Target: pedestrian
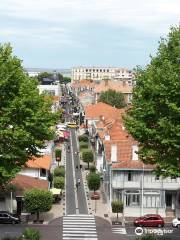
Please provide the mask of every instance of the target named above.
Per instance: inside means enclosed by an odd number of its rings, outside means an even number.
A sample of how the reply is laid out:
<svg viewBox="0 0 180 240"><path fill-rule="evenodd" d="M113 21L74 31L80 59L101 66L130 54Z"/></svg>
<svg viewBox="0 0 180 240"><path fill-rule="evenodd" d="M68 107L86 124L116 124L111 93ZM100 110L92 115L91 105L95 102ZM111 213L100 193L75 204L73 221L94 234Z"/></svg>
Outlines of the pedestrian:
<svg viewBox="0 0 180 240"><path fill-rule="evenodd" d="M78 170L78 165L76 165L76 169Z"/></svg>
<svg viewBox="0 0 180 240"><path fill-rule="evenodd" d="M76 186L77 191L78 189L78 187L79 185L77 181Z"/></svg>
<svg viewBox="0 0 180 240"><path fill-rule="evenodd" d="M78 179L78 184L79 186L81 181L79 177Z"/></svg>

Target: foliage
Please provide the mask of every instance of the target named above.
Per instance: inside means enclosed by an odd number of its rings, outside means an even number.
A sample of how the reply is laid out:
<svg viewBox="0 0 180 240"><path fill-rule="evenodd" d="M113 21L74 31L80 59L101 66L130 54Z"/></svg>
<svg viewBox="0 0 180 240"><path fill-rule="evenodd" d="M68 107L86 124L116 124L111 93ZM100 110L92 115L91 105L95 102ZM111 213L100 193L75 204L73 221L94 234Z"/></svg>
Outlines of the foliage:
<svg viewBox="0 0 180 240"><path fill-rule="evenodd" d="M123 93L115 91L116 90L108 89L110 90L101 93L98 101L101 102L105 103L117 108L121 108L125 107L126 104L125 103L124 97Z"/></svg>
<svg viewBox="0 0 180 240"><path fill-rule="evenodd" d="M26 228L23 233L24 239L27 240L40 240L40 233L38 229L28 228Z"/></svg>
<svg viewBox="0 0 180 240"><path fill-rule="evenodd" d="M0 127L0 186L4 185L11 179L15 177L16 173L18 173L30 157L39 155L39 149L45 148L44 147L45 140L51 140L53 136L53 131L50 127L56 123L57 116L51 113L51 103L49 99L45 100L43 95L39 95L37 87L37 81L29 77L24 71L20 60L16 57L12 55L12 47L8 44L0 45L0 46L0 113L1 111Z"/></svg>
<svg viewBox="0 0 180 240"><path fill-rule="evenodd" d="M88 143L86 142L80 142L79 144L80 150L83 149L87 149L88 147Z"/></svg>
<svg viewBox="0 0 180 240"><path fill-rule="evenodd" d="M126 127L135 139L139 142L141 147L138 154L144 163L156 164L156 174L166 176L180 176L179 166L180 162L179 156L180 150L180 83L179 79L180 67L180 25L176 28L172 28L166 40L162 39L159 45L158 51L156 56L151 58L151 62L145 69L137 68L136 71L136 86L133 92L132 108L129 108L128 115L125 119L125 123Z"/></svg>
<svg viewBox="0 0 180 240"><path fill-rule="evenodd" d="M64 177L61 177L58 176L54 177L54 187L60 189L64 189L65 181Z"/></svg>
<svg viewBox="0 0 180 240"><path fill-rule="evenodd" d="M57 73L57 77L61 84L62 82L63 84L63 75L61 73Z"/></svg>
<svg viewBox="0 0 180 240"><path fill-rule="evenodd" d="M88 136L84 134L85 135L82 135L78 137L80 143L81 142L88 142L89 141Z"/></svg>
<svg viewBox="0 0 180 240"><path fill-rule="evenodd" d="M82 152L82 160L87 163L88 163L88 170L89 168L89 163L92 162L93 162L94 158L94 156L92 150L85 150L83 151Z"/></svg>
<svg viewBox="0 0 180 240"><path fill-rule="evenodd" d="M111 205L113 214L114 213L117 213L117 220L118 218L118 213L122 213L123 211L123 202L119 200L114 200L116 201L112 201Z"/></svg>
<svg viewBox="0 0 180 240"><path fill-rule="evenodd" d="M4 236L6 237L1 238L1 240L21 240L23 238L19 237L21 238L9 236Z"/></svg>
<svg viewBox="0 0 180 240"><path fill-rule="evenodd" d="M45 72L41 72L43 73L39 73L37 77L38 80L41 81L45 78L53 79L54 77L53 73Z"/></svg>
<svg viewBox="0 0 180 240"><path fill-rule="evenodd" d="M65 168L62 166L58 167L57 166L54 170L54 176L66 177L65 176Z"/></svg>
<svg viewBox="0 0 180 240"><path fill-rule="evenodd" d="M94 173L90 172L92 173L89 173L88 177L87 175L87 180L89 189L94 191L94 192L99 189L100 185L100 178L99 174L97 174L93 172Z"/></svg>
<svg viewBox="0 0 180 240"><path fill-rule="evenodd" d="M56 160L60 159L61 161L61 154L62 150L58 148L56 149L55 150L55 154Z"/></svg>
<svg viewBox="0 0 180 240"><path fill-rule="evenodd" d="M93 164L91 167L90 165L90 172L96 172L96 168Z"/></svg>
<svg viewBox="0 0 180 240"><path fill-rule="evenodd" d="M53 198L52 194L51 192L47 190L37 189L30 189L32 190L27 190L24 195L24 201L25 207L28 213L29 212L36 212L37 214L37 220L39 220L39 212L46 212L50 210L52 206Z"/></svg>
<svg viewBox="0 0 180 240"><path fill-rule="evenodd" d="M71 82L71 78L69 77L63 77L63 83L66 84Z"/></svg>

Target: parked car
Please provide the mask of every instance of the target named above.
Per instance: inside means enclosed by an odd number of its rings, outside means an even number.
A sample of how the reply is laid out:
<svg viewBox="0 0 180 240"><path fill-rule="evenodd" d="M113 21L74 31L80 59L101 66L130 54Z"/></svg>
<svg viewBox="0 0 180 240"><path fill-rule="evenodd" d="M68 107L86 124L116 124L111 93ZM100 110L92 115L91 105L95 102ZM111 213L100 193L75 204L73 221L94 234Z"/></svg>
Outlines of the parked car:
<svg viewBox="0 0 180 240"><path fill-rule="evenodd" d="M100 194L97 192L93 192L91 195L91 200L99 200L100 198Z"/></svg>
<svg viewBox="0 0 180 240"><path fill-rule="evenodd" d="M9 212L5 211L0 211L0 224L5 224L7 223L16 224L21 222L20 218L16 216Z"/></svg>
<svg viewBox="0 0 180 240"><path fill-rule="evenodd" d="M146 227L162 227L164 226L164 222L163 218L159 215L155 214L148 214L146 215L141 217L134 220L134 224L135 226Z"/></svg>
<svg viewBox="0 0 180 240"><path fill-rule="evenodd" d="M172 220L172 226L175 227L180 227L180 218L176 218Z"/></svg>

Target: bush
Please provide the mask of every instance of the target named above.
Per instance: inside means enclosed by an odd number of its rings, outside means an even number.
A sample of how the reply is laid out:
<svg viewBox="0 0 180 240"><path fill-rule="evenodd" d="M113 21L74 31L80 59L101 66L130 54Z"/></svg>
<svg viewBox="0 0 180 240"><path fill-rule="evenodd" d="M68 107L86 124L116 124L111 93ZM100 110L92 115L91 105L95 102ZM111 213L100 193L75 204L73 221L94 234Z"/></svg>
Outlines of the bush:
<svg viewBox="0 0 180 240"><path fill-rule="evenodd" d="M88 170L89 168L89 163L92 162L93 162L94 158L94 156L92 150L85 150L87 151L83 151L82 154L82 159L83 161L88 163Z"/></svg>
<svg viewBox="0 0 180 240"><path fill-rule="evenodd" d="M40 240L40 234L39 230L30 228L26 228L23 233L24 237L25 240Z"/></svg>
<svg viewBox="0 0 180 240"><path fill-rule="evenodd" d="M91 173L96 172L96 168L93 164L91 167L90 165L90 172L93 172Z"/></svg>
<svg viewBox="0 0 180 240"><path fill-rule="evenodd" d="M79 136L78 140L79 138L79 142L88 142L89 140L87 135L81 135L83 136Z"/></svg>
<svg viewBox="0 0 180 240"><path fill-rule="evenodd" d="M54 187L60 189L64 189L65 181L64 177L60 177L58 176L54 178Z"/></svg>
<svg viewBox="0 0 180 240"><path fill-rule="evenodd" d="M80 150L85 149L89 148L88 147L88 143L86 142L80 142L79 146L80 148Z"/></svg>
<svg viewBox="0 0 180 240"><path fill-rule="evenodd" d="M61 167L56 167L54 171L54 176L65 177L65 169L62 165Z"/></svg>

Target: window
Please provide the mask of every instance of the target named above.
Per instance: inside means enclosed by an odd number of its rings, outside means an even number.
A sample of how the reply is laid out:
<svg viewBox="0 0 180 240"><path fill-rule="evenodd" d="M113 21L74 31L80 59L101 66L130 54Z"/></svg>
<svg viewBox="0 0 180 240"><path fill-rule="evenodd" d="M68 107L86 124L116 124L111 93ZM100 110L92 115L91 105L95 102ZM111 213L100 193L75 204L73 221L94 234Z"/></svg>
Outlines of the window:
<svg viewBox="0 0 180 240"><path fill-rule="evenodd" d="M46 177L46 169L40 169L40 176L42 177Z"/></svg>
<svg viewBox="0 0 180 240"><path fill-rule="evenodd" d="M126 206L130 206L131 207L136 206L140 206L140 195L138 191L133 191L135 192L131 191L126 191Z"/></svg>
<svg viewBox="0 0 180 240"><path fill-rule="evenodd" d="M128 181L132 181L132 174L129 170L128 175Z"/></svg>
<svg viewBox="0 0 180 240"><path fill-rule="evenodd" d="M133 145L132 148L132 160L138 160L138 153L137 155L138 150L138 146L137 145Z"/></svg>

